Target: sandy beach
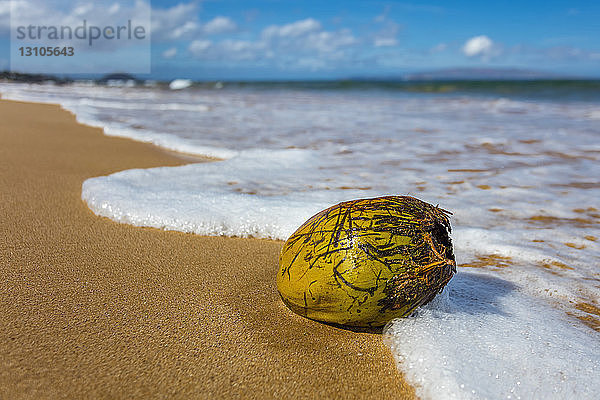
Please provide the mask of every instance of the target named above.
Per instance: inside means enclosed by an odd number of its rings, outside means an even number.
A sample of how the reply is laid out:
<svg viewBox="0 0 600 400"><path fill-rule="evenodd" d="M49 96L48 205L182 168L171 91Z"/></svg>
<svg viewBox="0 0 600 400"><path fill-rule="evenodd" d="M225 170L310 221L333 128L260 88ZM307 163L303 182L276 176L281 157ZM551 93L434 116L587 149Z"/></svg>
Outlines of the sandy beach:
<svg viewBox="0 0 600 400"><path fill-rule="evenodd" d="M276 292L274 276L282 243L277 241L200 236L118 224L92 214L80 198L82 182L88 178L126 169L185 164L189 161L152 146L102 135L101 130L77 124L73 115L56 106L0 101L0 188L0 276L0 398L362 398L383 399L414 398L414 390L404 382L379 334L352 332L311 321L295 315L284 306Z"/></svg>

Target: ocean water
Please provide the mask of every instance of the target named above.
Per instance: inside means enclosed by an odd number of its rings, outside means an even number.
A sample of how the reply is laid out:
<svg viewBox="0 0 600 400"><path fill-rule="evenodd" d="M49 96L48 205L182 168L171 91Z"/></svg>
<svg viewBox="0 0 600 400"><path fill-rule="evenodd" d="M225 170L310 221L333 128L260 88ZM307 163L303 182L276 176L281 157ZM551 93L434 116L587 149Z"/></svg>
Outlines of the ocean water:
<svg viewBox="0 0 600 400"><path fill-rule="evenodd" d="M213 162L174 167L129 170L87 180L82 187L82 198L95 213L123 223L209 235L247 236L285 240L299 225L319 210L343 200L392 194L411 195L452 211L453 239L459 271L442 294L411 317L390 322L383 336L394 352L398 365L422 397L434 399L597 398L600 388L600 88L591 83L510 83L461 84L361 85L288 83L247 85L189 86L170 91L167 86L107 87L81 83L64 86L0 83L2 98L58 103L75 114L80 122L103 128L107 135L127 137L177 151L219 159Z"/></svg>

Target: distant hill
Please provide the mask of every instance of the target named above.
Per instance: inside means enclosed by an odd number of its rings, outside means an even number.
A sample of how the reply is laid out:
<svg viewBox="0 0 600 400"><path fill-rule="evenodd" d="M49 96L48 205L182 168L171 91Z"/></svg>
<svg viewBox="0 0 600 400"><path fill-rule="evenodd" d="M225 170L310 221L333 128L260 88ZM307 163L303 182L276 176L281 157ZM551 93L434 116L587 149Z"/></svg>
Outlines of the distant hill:
<svg viewBox="0 0 600 400"><path fill-rule="evenodd" d="M2 71L0 74L0 80L4 80L13 82L36 83L53 82L59 84L63 84L72 82L73 80L69 78L61 78L56 76L43 74L37 74L21 73L6 71Z"/></svg>
<svg viewBox="0 0 600 400"><path fill-rule="evenodd" d="M520 69L514 68L451 68L449 69L443 69L407 74L402 77L403 80L414 81L447 80L536 80L569 78L568 76L542 71Z"/></svg>
<svg viewBox="0 0 600 400"><path fill-rule="evenodd" d="M115 83L128 84L126 83L135 84L139 84L143 83L143 81L130 74L122 73L114 73L106 75L101 78L96 80L96 83L101 84L108 84Z"/></svg>

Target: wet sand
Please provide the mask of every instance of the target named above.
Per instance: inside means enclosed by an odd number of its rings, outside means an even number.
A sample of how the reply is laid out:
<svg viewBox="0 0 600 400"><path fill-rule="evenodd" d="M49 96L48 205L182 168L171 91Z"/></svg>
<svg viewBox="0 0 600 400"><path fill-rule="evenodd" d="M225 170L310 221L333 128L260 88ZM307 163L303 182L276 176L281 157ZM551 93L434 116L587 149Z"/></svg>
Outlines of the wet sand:
<svg viewBox="0 0 600 400"><path fill-rule="evenodd" d="M101 130L76 124L74 116L56 106L0 101L0 276L0 398L359 398L382 399L414 398L414 390L404 382L379 334L352 332L311 321L295 315L284 306L276 292L274 275L282 242L274 241L200 236L120 225L92 214L79 197L83 180L125 169L184 164L187 160L149 145L103 136Z"/></svg>

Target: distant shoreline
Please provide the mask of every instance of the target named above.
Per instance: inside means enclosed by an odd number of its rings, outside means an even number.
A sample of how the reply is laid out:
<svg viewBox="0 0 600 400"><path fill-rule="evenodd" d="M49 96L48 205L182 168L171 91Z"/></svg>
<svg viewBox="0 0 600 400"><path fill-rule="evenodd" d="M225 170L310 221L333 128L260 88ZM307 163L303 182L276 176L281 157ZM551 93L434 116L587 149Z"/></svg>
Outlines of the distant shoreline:
<svg viewBox="0 0 600 400"><path fill-rule="evenodd" d="M487 82L552 81L574 81L589 82L600 81L600 77L560 74L550 72L509 68L504 69L466 68L453 68L420 72L412 72L395 75L378 75L374 76L364 75L351 76L322 79L305 79L301 78L287 79L237 79L215 78L173 77L169 78L143 77L123 73L78 75L63 75L39 73L31 73L7 71L0 71L0 81L36 83L47 81L53 81L59 83L68 83L80 81L93 81L104 84L111 80L133 81L139 84L149 81L160 83L168 83L179 78L183 78L198 83L211 83L222 82L230 84L268 84L319 83L352 82L360 83L375 82L442 82L456 81L461 82Z"/></svg>
<svg viewBox="0 0 600 400"><path fill-rule="evenodd" d="M0 74L0 82L12 83L68 85L73 84L86 84L105 86L141 88L155 88L167 90L177 89L182 90L224 90L233 89L266 90L355 91L367 93L372 92L445 95L474 95L546 100L600 101L600 79L559 78L501 79L464 79L454 78L421 80L417 79L403 79L366 78L327 80L317 80L225 81L196 81L186 80L185 87L171 86L169 81L144 80L130 75L122 74L111 75L98 79L80 79L76 80L48 75L14 74L5 72Z"/></svg>

